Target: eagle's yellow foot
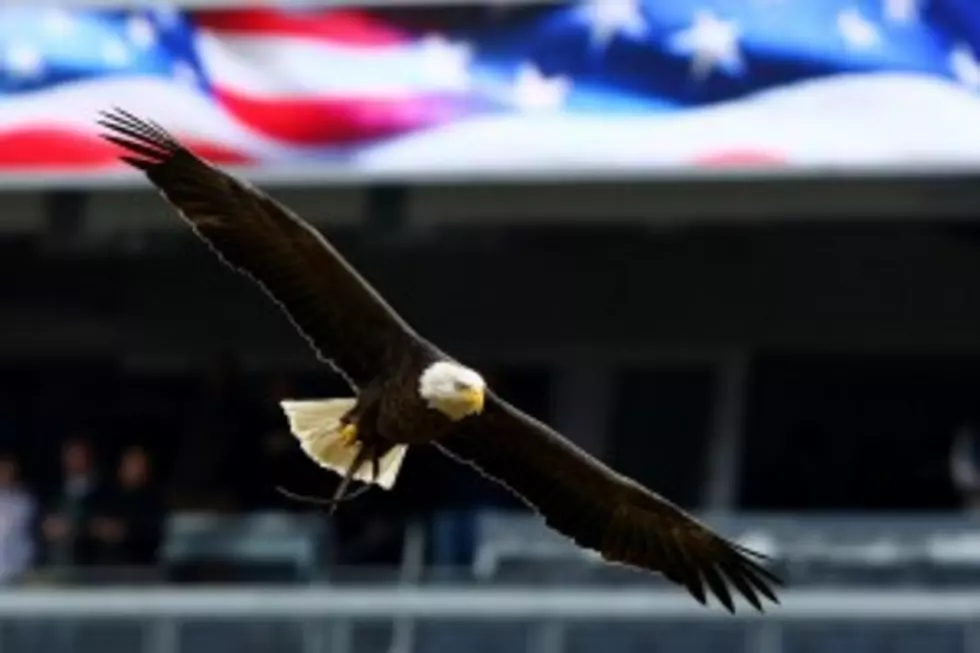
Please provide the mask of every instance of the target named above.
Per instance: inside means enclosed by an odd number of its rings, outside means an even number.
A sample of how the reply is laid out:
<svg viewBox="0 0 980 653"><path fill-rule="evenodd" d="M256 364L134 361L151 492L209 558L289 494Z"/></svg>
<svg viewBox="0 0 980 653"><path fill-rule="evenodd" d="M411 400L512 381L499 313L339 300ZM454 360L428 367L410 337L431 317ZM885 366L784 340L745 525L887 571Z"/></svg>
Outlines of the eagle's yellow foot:
<svg viewBox="0 0 980 653"><path fill-rule="evenodd" d="M339 433L344 446L351 447L357 442L358 434L358 429L356 424L352 423L348 423L342 427Z"/></svg>

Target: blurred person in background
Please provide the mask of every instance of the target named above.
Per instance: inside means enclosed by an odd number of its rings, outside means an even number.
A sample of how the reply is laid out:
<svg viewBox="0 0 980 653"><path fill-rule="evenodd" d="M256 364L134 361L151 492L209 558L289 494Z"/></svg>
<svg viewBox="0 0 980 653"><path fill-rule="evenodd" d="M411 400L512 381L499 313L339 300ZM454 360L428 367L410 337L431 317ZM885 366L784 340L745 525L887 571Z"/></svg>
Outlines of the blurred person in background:
<svg viewBox="0 0 980 653"><path fill-rule="evenodd" d="M35 551L35 532L36 502L29 492L22 486L18 461L10 454L0 454L0 584L8 585L16 582L22 578L32 565Z"/></svg>
<svg viewBox="0 0 980 653"><path fill-rule="evenodd" d="M962 425L955 435L950 456L950 467L953 484L961 495L965 511L980 517L980 438L975 428L969 425Z"/></svg>
<svg viewBox="0 0 980 653"><path fill-rule="evenodd" d="M142 446L135 445L126 449L121 455L115 484L106 487L103 495L97 503L91 525L91 533L97 544L97 555L99 563L108 565L149 566L154 565L163 534L164 507L157 489L152 481L150 456Z"/></svg>
<svg viewBox="0 0 980 653"><path fill-rule="evenodd" d="M100 484L89 440L83 436L75 436L64 442L61 451L62 475L59 488L45 500L45 516L42 521L41 528L45 546L44 556L48 565L59 567L90 564L94 561L94 543L90 534L90 522L99 496Z"/></svg>

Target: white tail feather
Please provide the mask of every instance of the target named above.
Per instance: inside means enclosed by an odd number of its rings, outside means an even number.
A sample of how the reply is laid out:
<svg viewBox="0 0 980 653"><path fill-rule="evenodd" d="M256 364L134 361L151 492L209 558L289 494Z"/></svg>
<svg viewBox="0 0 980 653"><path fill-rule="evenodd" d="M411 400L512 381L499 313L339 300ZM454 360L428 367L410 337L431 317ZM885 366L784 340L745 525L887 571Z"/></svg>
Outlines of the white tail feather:
<svg viewBox="0 0 980 653"><path fill-rule="evenodd" d="M361 445L346 446L340 437L341 419L357 403L355 398L336 398L324 400L285 400L280 402L289 422L290 431L298 439L305 454L323 468L331 470L343 477L353 463ZM407 451L407 445L397 445L379 460L377 479L373 478L373 465L368 461L353 475L353 479L363 483L374 484L389 490L393 487Z"/></svg>

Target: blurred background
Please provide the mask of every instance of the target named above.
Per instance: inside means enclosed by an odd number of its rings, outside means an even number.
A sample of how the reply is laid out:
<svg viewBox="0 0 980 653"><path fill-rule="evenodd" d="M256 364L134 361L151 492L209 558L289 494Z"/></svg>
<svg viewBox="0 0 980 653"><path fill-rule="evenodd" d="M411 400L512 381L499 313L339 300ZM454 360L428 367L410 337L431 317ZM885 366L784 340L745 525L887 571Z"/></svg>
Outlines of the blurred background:
<svg viewBox="0 0 980 653"><path fill-rule="evenodd" d="M5 653L218 653L980 653L980 179L980 6L973 0L597 0L529 4L519 0L329 3L196 2L140 4L108 1L4 4L0 14L0 508L0 649ZM788 582L781 606L762 618L703 607L658 578L604 565L553 534L502 489L431 451L413 450L394 492L374 490L330 517L277 495L275 487L328 496L337 482L305 458L287 431L278 400L349 395L260 291L219 264L145 181L123 169L94 129L97 112L115 105L160 122L198 152L254 181L321 229L419 331L485 374L500 394L604 460L703 517L727 535L770 555Z"/></svg>

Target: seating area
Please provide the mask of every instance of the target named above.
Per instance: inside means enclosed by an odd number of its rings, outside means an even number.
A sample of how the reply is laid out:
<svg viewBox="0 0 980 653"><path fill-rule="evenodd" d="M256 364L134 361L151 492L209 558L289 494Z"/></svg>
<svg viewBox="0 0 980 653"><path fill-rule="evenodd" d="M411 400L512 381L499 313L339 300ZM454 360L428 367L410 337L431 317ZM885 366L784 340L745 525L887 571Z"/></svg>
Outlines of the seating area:
<svg viewBox="0 0 980 653"><path fill-rule="evenodd" d="M975 523L958 515L890 518L872 514L848 517L703 516L724 534L771 557L776 567L797 586L883 586L946 587L958 584L969 587L980 578L980 531ZM176 566L202 560L233 562L242 566L277 566L294 568L296 582L328 581L333 537L329 521L317 515L266 513L239 516L178 513L168 518L163 556L165 566ZM485 511L476 514L474 562L469 570L428 568L422 577L433 582L452 578L467 579L482 583L543 582L550 573L563 583L651 583L651 577L618 567L600 564L598 555L579 549L547 528L539 518L523 512ZM433 537L430 528L417 531L426 539Z"/></svg>
<svg viewBox="0 0 980 653"><path fill-rule="evenodd" d="M941 588L970 587L980 581L980 530L974 522L959 515L893 518L874 515L821 517L777 516L703 516L724 534L771 557L775 568L795 587L880 587ZM168 518L161 562L166 569L207 562L235 565L252 580L256 571L279 569L277 582L328 583L343 570L332 573L333 530L329 521L318 515L295 515L271 512L246 515L173 514ZM544 526L542 521L529 513L485 510L476 515L473 563L467 570L430 565L410 574L420 561L403 559L402 572L424 583L469 582L492 584L660 585L656 578L621 567L601 564L599 556L576 547ZM409 558L413 547L428 548L433 533L419 523L414 531L424 540L405 547Z"/></svg>
<svg viewBox="0 0 980 653"><path fill-rule="evenodd" d="M606 650L653 653L969 653L974 623L882 620L837 622L811 618L785 618L775 609L766 621L730 619L715 606L691 618L636 620L483 621L475 619L366 620L253 620L75 621L11 620L0 623L0 648L6 653L68 653L75 645L107 653L130 653L178 643L180 652L209 653L219 649L256 653L297 653L324 650L352 653L489 653L539 650L557 653L601 653ZM771 554L792 589L909 591L966 589L980 580L980 536L974 524L961 516L896 518L877 515L846 517L707 517L729 536ZM319 516L268 514L237 517L182 513L169 518L163 557L167 568L191 567L195 564L229 564L251 581L330 585L344 576L345 570L330 571L328 564L332 536L328 521ZM527 514L489 511L477 517L475 562L470 569L418 568L417 542L407 547L399 578L385 580L479 590L503 586L593 587L624 586L669 592L658 580L618 567L598 564L545 529L539 520Z"/></svg>

